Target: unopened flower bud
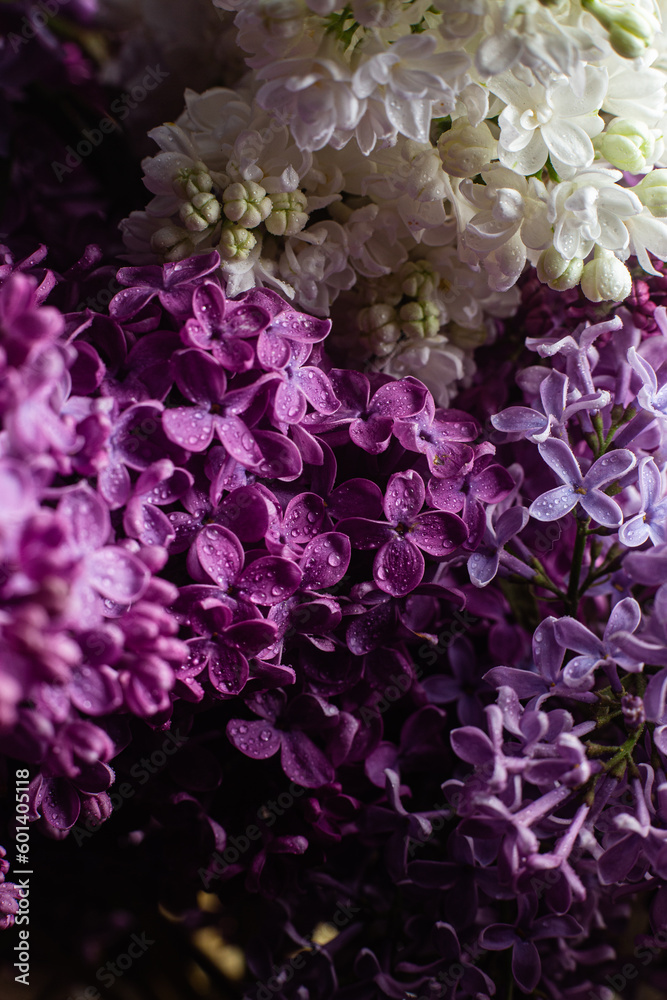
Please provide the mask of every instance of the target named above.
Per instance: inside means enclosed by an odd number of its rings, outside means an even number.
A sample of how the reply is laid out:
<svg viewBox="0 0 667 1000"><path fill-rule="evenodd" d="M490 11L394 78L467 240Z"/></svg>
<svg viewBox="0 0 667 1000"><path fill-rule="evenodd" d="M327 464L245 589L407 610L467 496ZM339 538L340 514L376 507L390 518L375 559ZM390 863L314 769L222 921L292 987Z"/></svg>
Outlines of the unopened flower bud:
<svg viewBox="0 0 667 1000"><path fill-rule="evenodd" d="M581 288L588 299L594 302L607 301L621 301L629 295L632 288L631 276L626 266L610 251L596 247L594 259L584 266L581 278Z"/></svg>
<svg viewBox="0 0 667 1000"><path fill-rule="evenodd" d="M441 200L447 196L447 186L440 158L431 145L426 146L413 140L408 140L405 144L402 151L403 157L407 162L405 166L396 172L404 178L404 185L401 185L408 195L418 201L423 202Z"/></svg>
<svg viewBox="0 0 667 1000"><path fill-rule="evenodd" d="M202 192L195 195L192 200L182 205L179 211L179 217L187 229L194 232L201 232L219 221L221 214L220 204L212 193Z"/></svg>
<svg viewBox="0 0 667 1000"><path fill-rule="evenodd" d="M399 338L401 331L396 311L391 305L384 303L377 303L369 307L360 310L357 319L359 329L375 355L380 357L384 357L390 354Z"/></svg>
<svg viewBox="0 0 667 1000"><path fill-rule="evenodd" d="M623 57L631 59L640 57L651 43L653 38L653 32L647 19L636 10L625 10L615 21L609 32L609 41L616 52Z"/></svg>
<svg viewBox="0 0 667 1000"><path fill-rule="evenodd" d="M556 291L563 291L575 287L580 281L584 265L582 258L576 257L569 261L565 258L552 246L543 251L538 260L536 268L538 279Z"/></svg>
<svg viewBox="0 0 667 1000"><path fill-rule="evenodd" d="M173 181L172 186L175 193L186 200L190 201L197 195L203 192L208 192L212 191L213 181L206 165L203 161L196 161L194 168L181 170Z"/></svg>
<svg viewBox="0 0 667 1000"><path fill-rule="evenodd" d="M640 182L631 189L639 198L643 205L647 207L653 216L660 218L667 218L667 168L660 168L649 172Z"/></svg>
<svg viewBox="0 0 667 1000"><path fill-rule="evenodd" d="M645 709L643 699L640 697L625 693L621 700L621 706L624 720L628 729L635 729L642 725L645 721Z"/></svg>
<svg viewBox="0 0 667 1000"><path fill-rule="evenodd" d="M471 351L485 344L489 337L489 331L482 325L474 328L464 327L451 321L446 328L447 340L452 344L466 351Z"/></svg>
<svg viewBox="0 0 667 1000"><path fill-rule="evenodd" d="M406 336L418 338L432 338L438 333L441 323L440 311L436 303L426 300L406 303L401 308L399 314L401 322L401 327Z"/></svg>
<svg viewBox="0 0 667 1000"><path fill-rule="evenodd" d="M481 172L496 155L497 143L485 121L473 127L464 116L454 121L451 128L441 136L438 142L438 149L444 169L449 175L461 178L473 177Z"/></svg>
<svg viewBox="0 0 667 1000"><path fill-rule="evenodd" d="M613 7L601 0L582 0L582 7L594 16L598 21L609 33L609 41L616 52L623 57L633 59L642 55L653 39L653 29L649 20L643 13L633 6Z"/></svg>
<svg viewBox="0 0 667 1000"><path fill-rule="evenodd" d="M276 236L294 236L303 229L307 223L309 217L306 209L307 199L305 194L299 190L288 192L281 192L269 195L272 205L272 210L265 223L267 231Z"/></svg>
<svg viewBox="0 0 667 1000"><path fill-rule="evenodd" d="M223 206L226 217L232 221L247 229L253 229L268 217L273 207L271 199L262 186L252 181L234 182L223 191Z"/></svg>
<svg viewBox="0 0 667 1000"><path fill-rule="evenodd" d="M612 121L603 133L594 140L595 147L609 163L621 170L638 173L646 168L653 158L655 147L655 140L648 126L637 119L632 121L618 118Z"/></svg>
<svg viewBox="0 0 667 1000"><path fill-rule="evenodd" d="M399 280L403 294L412 298L427 298L432 295L438 283L438 279L429 261L424 260L408 261L403 265L399 274Z"/></svg>
<svg viewBox="0 0 667 1000"><path fill-rule="evenodd" d="M231 225L223 227L218 248L221 258L228 261L246 261L257 243L257 239L253 233L247 229L240 226Z"/></svg>
<svg viewBox="0 0 667 1000"><path fill-rule="evenodd" d="M158 230L152 235L150 243L152 250L168 262L175 262L186 258L194 252L194 245L188 231L172 225L168 225Z"/></svg>

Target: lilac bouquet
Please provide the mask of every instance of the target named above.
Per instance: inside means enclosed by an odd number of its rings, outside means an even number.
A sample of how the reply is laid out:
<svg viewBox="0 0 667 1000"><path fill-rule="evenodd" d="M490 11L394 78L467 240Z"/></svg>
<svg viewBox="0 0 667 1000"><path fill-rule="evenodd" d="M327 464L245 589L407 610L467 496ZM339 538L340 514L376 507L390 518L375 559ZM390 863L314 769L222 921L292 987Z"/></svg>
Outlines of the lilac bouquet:
<svg viewBox="0 0 667 1000"><path fill-rule="evenodd" d="M0 252L0 773L5 790L0 833L0 927L12 953L0 974L53 1000L120 997L237 1000L649 1000L667 993L667 571L667 277L664 32L654 4L588 0L504 2L333 0L202 0L183 11L140 1L4 4L1 155L8 157ZM122 87L130 124L98 152L76 153L85 126L120 132L107 98ZM172 116L149 134L161 151L142 162L151 202L131 189L149 123ZM125 214L126 266L118 267L115 221Z"/></svg>
<svg viewBox="0 0 667 1000"><path fill-rule="evenodd" d="M271 977L280 998L479 997L526 995L610 1000L622 973L629 903L640 894L650 922L632 946L647 965L660 950L664 906L667 657L665 495L660 466L666 311L646 308L654 290L638 280L634 296L615 316L597 317L575 297L545 322L526 283L521 323L531 331L521 363L511 362L511 330L491 351L458 409L441 409L420 380L333 368L323 347L331 322L301 313L267 288L226 297L215 251L167 265L121 268L108 313L61 311L49 302L76 300L95 277L99 257L92 248L66 278L42 267L40 254L18 263L6 253L0 296L2 340L2 663L0 747L27 774L28 820L50 839L72 841L85 851L95 830L114 827L122 778L137 776L138 747L169 763L133 802L131 866L155 851L164 859L155 897L201 931L213 923L200 901L215 894L224 926L238 907L250 906L256 922L231 934L246 956L249 998ZM4 923L9 927L23 904L19 883L6 880L0 894ZM517 391L506 377L495 400L481 392L493 370L516 373ZM178 829L188 856L163 851ZM285 963L295 945L305 955L303 971ZM646 973L660 986L658 963Z"/></svg>

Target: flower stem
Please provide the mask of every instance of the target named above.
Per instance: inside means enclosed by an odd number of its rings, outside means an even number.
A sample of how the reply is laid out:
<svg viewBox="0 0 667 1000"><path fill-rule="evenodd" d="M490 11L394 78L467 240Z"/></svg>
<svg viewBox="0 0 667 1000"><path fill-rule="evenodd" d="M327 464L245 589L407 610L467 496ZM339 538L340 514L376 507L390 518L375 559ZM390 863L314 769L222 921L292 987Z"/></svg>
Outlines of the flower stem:
<svg viewBox="0 0 667 1000"><path fill-rule="evenodd" d="M571 615L575 618L579 601L579 593L578 591L583 559L586 546L587 536L587 530L591 519L589 517L584 521L579 521L577 525L577 535L574 548L567 598Z"/></svg>

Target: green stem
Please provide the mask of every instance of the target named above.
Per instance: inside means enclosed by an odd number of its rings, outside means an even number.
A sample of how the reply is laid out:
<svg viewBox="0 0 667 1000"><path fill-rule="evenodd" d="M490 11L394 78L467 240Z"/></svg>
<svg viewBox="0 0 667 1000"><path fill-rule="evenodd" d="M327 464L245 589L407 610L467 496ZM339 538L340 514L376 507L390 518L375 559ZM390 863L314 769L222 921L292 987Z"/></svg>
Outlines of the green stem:
<svg viewBox="0 0 667 1000"><path fill-rule="evenodd" d="M601 414L598 412L591 413L591 423L597 436L598 442L598 447L597 451L598 455L603 454L605 449L605 441L604 428Z"/></svg>
<svg viewBox="0 0 667 1000"><path fill-rule="evenodd" d="M579 601L578 589L584 553L586 546L587 537L586 533L591 520L592 519L588 518L584 521L579 521L577 525L577 535L574 548L567 598L571 615L575 618Z"/></svg>

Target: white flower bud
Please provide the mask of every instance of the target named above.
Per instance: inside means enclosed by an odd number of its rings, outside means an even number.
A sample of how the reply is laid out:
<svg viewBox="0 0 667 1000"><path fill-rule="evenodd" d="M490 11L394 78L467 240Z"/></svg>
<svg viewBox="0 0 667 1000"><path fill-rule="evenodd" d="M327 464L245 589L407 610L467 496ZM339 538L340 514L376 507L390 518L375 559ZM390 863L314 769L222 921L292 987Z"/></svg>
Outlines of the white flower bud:
<svg viewBox="0 0 667 1000"><path fill-rule="evenodd" d="M250 229L257 226L268 217L272 209L272 201L262 186L252 181L234 182L223 191L223 209L227 218L245 228Z"/></svg>
<svg viewBox="0 0 667 1000"><path fill-rule="evenodd" d="M232 225L223 227L218 248L221 257L225 260L241 262L247 260L257 243L257 238L252 232L245 228L238 226Z"/></svg>
<svg viewBox="0 0 667 1000"><path fill-rule="evenodd" d="M428 298L432 296L438 284L438 279L430 262L426 260L408 261L402 267L398 277L403 294L412 298Z"/></svg>
<svg viewBox="0 0 667 1000"><path fill-rule="evenodd" d="M660 218L667 218L667 167L650 171L632 190L639 198L643 205L647 207L653 216Z"/></svg>
<svg viewBox="0 0 667 1000"><path fill-rule="evenodd" d="M632 287L631 276L626 266L610 251L596 247L594 259L584 266L581 278L581 288L588 299L594 302L607 301L622 301L630 294Z"/></svg>
<svg viewBox="0 0 667 1000"><path fill-rule="evenodd" d="M306 195L299 190L288 192L280 192L269 195L272 205L272 210L265 222L266 230L276 236L294 236L304 228L309 218L306 208L307 200Z"/></svg>
<svg viewBox="0 0 667 1000"><path fill-rule="evenodd" d="M582 258L576 257L568 261L552 246L541 253L537 263L536 270L539 280L555 290L562 291L572 288L579 284L584 266Z"/></svg>
<svg viewBox="0 0 667 1000"><path fill-rule="evenodd" d="M426 147L422 144L409 139L404 145L402 152L403 158L408 161L409 166L398 170L405 178L405 191L414 199L421 202L441 200L447 197L448 190L444 175L441 161L435 149L431 146Z"/></svg>
<svg viewBox="0 0 667 1000"><path fill-rule="evenodd" d="M194 196L192 200L183 204L179 210L179 217L187 229L194 232L201 232L219 221L221 214L220 204L212 193L200 192Z"/></svg>
<svg viewBox="0 0 667 1000"><path fill-rule="evenodd" d="M616 117L607 127L604 133L594 139L594 146L609 163L621 170L638 173L645 169L653 160L655 149L655 140L648 126L639 120L630 121Z"/></svg>
<svg viewBox="0 0 667 1000"><path fill-rule="evenodd" d="M406 336L416 338L431 338L437 334L441 325L441 317L439 308L436 303L426 300L409 302L403 305L400 310L399 315L401 323L401 329Z"/></svg>
<svg viewBox="0 0 667 1000"><path fill-rule="evenodd" d="M206 165L203 161L196 161L194 168L181 170L172 182L173 191L184 199L190 201L197 195L204 192L208 192L212 191L213 181Z"/></svg>
<svg viewBox="0 0 667 1000"><path fill-rule="evenodd" d="M194 245L187 231L172 225L168 225L156 231L152 236L150 241L151 249L166 261L171 262L179 261L191 255L194 251Z"/></svg>
<svg viewBox="0 0 667 1000"><path fill-rule="evenodd" d="M376 356L385 357L390 354L400 337L401 331L397 318L396 310L390 305L385 303L377 303L360 311L357 318L357 323L362 335L362 339L368 343L371 350Z"/></svg>
<svg viewBox="0 0 667 1000"><path fill-rule="evenodd" d="M489 336L489 332L483 325L472 328L464 327L452 321L446 328L447 340L456 346L466 351L471 351L487 343Z"/></svg>
<svg viewBox="0 0 667 1000"><path fill-rule="evenodd" d="M477 176L497 154L497 142L485 122L473 127L464 116L454 121L451 128L441 136L438 142L438 149L444 169L449 175L461 178Z"/></svg>

